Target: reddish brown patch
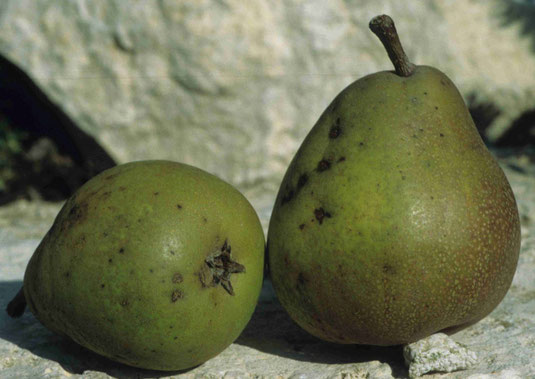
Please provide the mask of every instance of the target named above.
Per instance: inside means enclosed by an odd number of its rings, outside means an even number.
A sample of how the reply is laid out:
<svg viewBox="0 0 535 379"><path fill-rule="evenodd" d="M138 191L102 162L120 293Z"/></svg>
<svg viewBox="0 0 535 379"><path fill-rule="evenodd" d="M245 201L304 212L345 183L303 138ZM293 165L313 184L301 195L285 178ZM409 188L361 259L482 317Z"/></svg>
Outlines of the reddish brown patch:
<svg viewBox="0 0 535 379"><path fill-rule="evenodd" d="M330 168L331 164L328 160L324 159L323 159L318 163L316 171L321 172L328 170Z"/></svg>

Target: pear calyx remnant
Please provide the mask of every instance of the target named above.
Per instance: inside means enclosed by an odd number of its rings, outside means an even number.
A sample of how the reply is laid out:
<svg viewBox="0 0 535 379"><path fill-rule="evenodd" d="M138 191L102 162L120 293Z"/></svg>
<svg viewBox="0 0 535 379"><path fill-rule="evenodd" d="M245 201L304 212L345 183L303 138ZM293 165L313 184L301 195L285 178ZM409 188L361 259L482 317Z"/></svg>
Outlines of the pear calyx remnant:
<svg viewBox="0 0 535 379"><path fill-rule="evenodd" d="M386 15L381 15L373 18L369 23L369 27L372 32L378 36L385 48L394 66L397 75L405 77L411 76L415 68L414 64L411 63L404 51L397 33L394 22L390 16Z"/></svg>
<svg viewBox="0 0 535 379"><path fill-rule="evenodd" d="M231 295L234 295L234 291L230 279L231 274L236 273L241 273L245 272L245 266L231 259L231 247L226 240L221 248L221 249L211 254L205 259L203 267L198 275L203 287L213 287L219 284Z"/></svg>

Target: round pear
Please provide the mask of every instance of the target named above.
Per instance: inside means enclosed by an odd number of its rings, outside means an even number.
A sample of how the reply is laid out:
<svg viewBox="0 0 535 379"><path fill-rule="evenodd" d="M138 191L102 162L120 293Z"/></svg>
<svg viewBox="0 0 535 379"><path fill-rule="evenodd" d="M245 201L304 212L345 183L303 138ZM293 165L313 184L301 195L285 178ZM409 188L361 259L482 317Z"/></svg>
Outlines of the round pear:
<svg viewBox="0 0 535 379"><path fill-rule="evenodd" d="M218 354L234 341L246 326L255 308L263 280L264 234L257 215L245 197L229 184L199 169L183 164L166 161L140 161L117 166L101 173L86 183L67 201L28 264L21 293L10 304L7 311L13 316L21 315L25 302L39 321L51 330L69 337L81 345L110 359L141 368L161 370L177 370L189 368L202 363Z"/></svg>

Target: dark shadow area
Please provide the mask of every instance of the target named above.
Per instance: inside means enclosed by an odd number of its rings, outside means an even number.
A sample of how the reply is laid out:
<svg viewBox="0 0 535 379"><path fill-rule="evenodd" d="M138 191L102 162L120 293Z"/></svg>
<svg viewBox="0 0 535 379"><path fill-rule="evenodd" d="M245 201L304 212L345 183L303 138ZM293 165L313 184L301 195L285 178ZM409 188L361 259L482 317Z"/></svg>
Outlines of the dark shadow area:
<svg viewBox="0 0 535 379"><path fill-rule="evenodd" d="M518 117L507 130L494 144L498 147L505 147L522 148L531 145L535 145L535 110L525 111L519 118Z"/></svg>
<svg viewBox="0 0 535 379"><path fill-rule="evenodd" d="M532 50L535 52L535 1L531 0L508 0L503 2L503 8L500 13L500 17L502 20L502 25L507 26L513 24L520 24L520 31L521 35L530 38Z"/></svg>
<svg viewBox="0 0 535 379"><path fill-rule="evenodd" d="M0 176L4 189L0 188L0 205L4 204L22 197L28 198L37 197L53 201L65 199L87 180L102 171L115 165L114 159L97 143L95 139L80 129L66 113L50 99L46 95L26 73L5 57L0 54L0 170Z"/></svg>
<svg viewBox="0 0 535 379"><path fill-rule="evenodd" d="M488 102L481 102L477 101L476 96L473 92L466 97L467 106L475 124L484 142L488 144L488 140L486 134L488 128L496 118L500 115L501 111L499 109L494 103Z"/></svg>
<svg viewBox="0 0 535 379"><path fill-rule="evenodd" d="M301 361L307 362L331 364L351 364L375 361L388 364L392 370L394 377L399 378L408 378L408 371L404 364L403 351L403 346L384 347L365 345L345 345L325 342L309 334L295 323L288 315L276 298L270 280L266 279L264 284L259 302L250 322L235 343L270 354Z"/></svg>
<svg viewBox="0 0 535 379"><path fill-rule="evenodd" d="M488 147L497 151L499 157L508 156L513 156L523 154L533 157L532 161L535 161L535 155L531 147L535 146L535 109L527 111L520 115L505 131L502 135L492 142L487 137L487 130L489 127L501 113L500 109L493 103L489 102L481 102L477 100L476 95L472 93L466 97L467 106L477 128L483 140ZM517 166L511 168L517 170Z"/></svg>
<svg viewBox="0 0 535 379"><path fill-rule="evenodd" d="M122 379L137 378L158 378L181 374L191 370L175 371L159 371L134 368L105 358L79 345L68 338L60 336L46 329L31 313L28 309L20 318L10 318L5 311L6 306L22 286L22 281L5 281L0 283L0 338L8 341L42 358L57 362L67 372L80 375L89 370L105 373L110 376Z"/></svg>

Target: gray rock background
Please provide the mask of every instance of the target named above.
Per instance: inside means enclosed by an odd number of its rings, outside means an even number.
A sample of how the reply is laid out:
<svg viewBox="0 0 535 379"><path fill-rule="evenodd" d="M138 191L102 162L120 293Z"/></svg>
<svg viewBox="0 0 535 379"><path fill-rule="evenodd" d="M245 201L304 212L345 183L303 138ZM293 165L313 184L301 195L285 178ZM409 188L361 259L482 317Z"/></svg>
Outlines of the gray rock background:
<svg viewBox="0 0 535 379"><path fill-rule="evenodd" d="M256 201L269 203L292 156L321 113L339 91L358 77L392 67L379 41L367 28L369 20L377 14L388 13L395 19L407 52L414 62L438 67L452 78L468 101L478 104L492 104L501 112L489 127L488 134L492 140L526 110L535 108L535 32L531 24L535 5L528 9L529 0L473 0L458 2L442 0L415 1L373 0L248 1L230 0L181 1L167 0L64 0L3 0L0 5L0 52L24 69L51 98L64 109L83 130L95 137L118 162L146 159L170 159L195 165L216 174L235 185Z"/></svg>
<svg viewBox="0 0 535 379"><path fill-rule="evenodd" d="M453 79L468 102L493 105L501 112L488 128L489 139L495 138L525 111L535 108L535 35L532 12L516 12L528 4L528 0L406 1L382 0L288 1L171 1L69 0L61 1L1 0L0 5L0 52L22 67L53 100L62 107L83 130L96 138L118 162L143 159L170 159L192 164L215 174L237 186L248 197L258 211L265 230L281 177L300 143L332 98L350 82L368 73L392 68L378 40L366 29L369 19L382 12L393 16L411 60L440 68ZM386 378L407 376L401 348L337 346L320 342L294 326L277 303L267 281L257 311L243 335L221 355L193 370L169 375L182 377L279 378ZM483 321L455 335L453 339L464 344L479 355L478 365L466 371L447 374L445 378L535 377L535 284L535 169L527 156L505 154L499 158L515 191L522 219L523 244L519 266L512 288L500 306ZM107 361L46 330L28 312L20 320L12 320L0 311L0 378L73 377L101 378L160 377L162 373L137 370ZM4 306L19 288L27 261L52 222L61 204L19 201L0 208L0 305Z"/></svg>

